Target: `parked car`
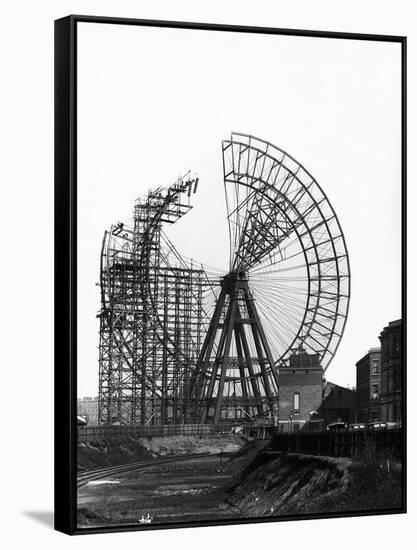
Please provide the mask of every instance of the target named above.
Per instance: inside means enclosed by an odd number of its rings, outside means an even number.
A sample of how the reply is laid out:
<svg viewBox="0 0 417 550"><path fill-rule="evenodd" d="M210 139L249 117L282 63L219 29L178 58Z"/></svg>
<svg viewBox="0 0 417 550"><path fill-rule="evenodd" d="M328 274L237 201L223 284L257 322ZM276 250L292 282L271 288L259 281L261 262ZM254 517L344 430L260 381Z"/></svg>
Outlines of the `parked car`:
<svg viewBox="0 0 417 550"><path fill-rule="evenodd" d="M387 429L387 425L385 422L381 422L377 421L376 422L372 422L368 424L368 428L371 430L385 430Z"/></svg>
<svg viewBox="0 0 417 550"><path fill-rule="evenodd" d="M388 429L401 429L402 427L402 423L400 422L386 422L387 428Z"/></svg>
<svg viewBox="0 0 417 550"><path fill-rule="evenodd" d="M326 429L329 431L337 431L346 430L348 426L347 425L345 422L341 421L338 421L328 424Z"/></svg>
<svg viewBox="0 0 417 550"><path fill-rule="evenodd" d="M366 424L362 423L355 423L349 425L349 430L355 431L364 430L366 429Z"/></svg>

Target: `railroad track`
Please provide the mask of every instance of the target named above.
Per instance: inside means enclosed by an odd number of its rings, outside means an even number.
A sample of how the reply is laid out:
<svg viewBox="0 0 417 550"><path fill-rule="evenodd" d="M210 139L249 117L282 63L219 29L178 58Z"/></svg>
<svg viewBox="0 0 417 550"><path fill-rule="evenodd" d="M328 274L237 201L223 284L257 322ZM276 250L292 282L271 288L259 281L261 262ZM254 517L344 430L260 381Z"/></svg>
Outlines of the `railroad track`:
<svg viewBox="0 0 417 550"><path fill-rule="evenodd" d="M100 479L106 477L134 470L138 470L157 465L161 465L173 462L180 462L195 458L206 458L215 456L219 456L217 454L210 453L196 454L183 455L166 458L150 459L138 462L129 463L117 466L112 466L104 468L82 472L77 475L77 489L87 484L88 482Z"/></svg>

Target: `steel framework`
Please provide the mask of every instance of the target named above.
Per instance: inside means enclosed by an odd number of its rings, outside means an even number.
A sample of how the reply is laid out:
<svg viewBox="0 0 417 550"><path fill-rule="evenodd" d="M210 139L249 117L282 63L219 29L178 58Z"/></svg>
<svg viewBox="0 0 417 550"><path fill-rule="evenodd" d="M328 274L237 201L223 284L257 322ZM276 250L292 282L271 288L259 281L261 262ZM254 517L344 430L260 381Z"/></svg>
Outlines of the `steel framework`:
<svg viewBox="0 0 417 550"><path fill-rule="evenodd" d="M105 232L102 246L100 278L101 296L99 360L99 422L107 424L157 424L185 422L188 410L189 381L201 343L203 324L203 294L207 285L205 272L182 258L163 232L163 224L173 224L191 209L190 194L197 189L198 179L190 179L188 175L167 189L158 189L149 193L144 200L137 199L134 208L134 223L132 229L120 222Z"/></svg>
<svg viewBox="0 0 417 550"><path fill-rule="evenodd" d="M120 223L112 226L103 239L100 278L101 293L99 367L99 419L101 423L159 424L174 423L219 423L232 421L277 420L279 400L279 370L289 368L291 357L301 352L318 355L323 369L327 369L336 352L345 328L350 298L350 268L345 239L336 214L320 186L307 170L286 152L267 142L249 135L234 133L222 143L224 183L230 246L229 265L225 276L182 257L164 233L163 226L177 221L190 210L190 194L196 191L198 180L187 175L167 189L157 189L135 203L133 228Z"/></svg>
<svg viewBox="0 0 417 550"><path fill-rule="evenodd" d="M230 248L229 273L222 279L217 301L192 379L191 394L196 410L200 409L200 421L217 423L227 420L252 420L259 417L277 420L279 391L279 368L288 368L291 356L301 351L318 355L325 371L334 356L343 333L347 317L350 292L350 267L344 236L333 208L318 183L295 159L270 143L248 135L235 133L222 144L225 192L228 215Z"/></svg>

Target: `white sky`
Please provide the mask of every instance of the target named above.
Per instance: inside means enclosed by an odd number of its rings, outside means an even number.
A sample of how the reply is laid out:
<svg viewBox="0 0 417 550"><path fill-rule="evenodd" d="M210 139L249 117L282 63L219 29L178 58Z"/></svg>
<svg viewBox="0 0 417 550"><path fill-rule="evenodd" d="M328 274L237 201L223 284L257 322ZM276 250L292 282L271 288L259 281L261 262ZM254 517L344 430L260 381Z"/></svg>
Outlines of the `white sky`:
<svg viewBox="0 0 417 550"><path fill-rule="evenodd" d="M115 221L130 223L134 200L152 187L168 185L190 168L201 177L198 192L193 198L195 208L168 233L180 252L204 263L227 270L228 247L222 177L221 140L229 137L231 131L245 132L267 140L290 153L317 179L336 211L345 236L350 258L352 277L352 293L349 316L343 340L326 376L340 385L355 385L355 363L370 347L379 346L378 334L385 324L401 316L401 261L400 218L401 153L400 44L390 43L275 36L78 23L78 395L98 394L99 288L99 255L104 230Z"/></svg>

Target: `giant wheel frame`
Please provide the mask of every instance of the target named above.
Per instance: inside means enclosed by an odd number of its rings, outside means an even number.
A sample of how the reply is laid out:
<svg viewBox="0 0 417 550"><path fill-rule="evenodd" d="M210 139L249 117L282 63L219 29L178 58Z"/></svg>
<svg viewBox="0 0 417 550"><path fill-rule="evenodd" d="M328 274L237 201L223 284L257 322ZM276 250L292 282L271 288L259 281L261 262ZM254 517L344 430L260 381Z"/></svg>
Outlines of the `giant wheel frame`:
<svg viewBox="0 0 417 550"><path fill-rule="evenodd" d="M328 368L340 343L346 323L350 297L350 266L344 235L336 214L323 190L310 173L288 153L268 142L246 134L232 133L231 138L222 142L224 181L230 244L229 273L222 281L219 297L194 376L193 394L198 408L202 409L201 422L218 422L223 418L235 418L239 409L248 417L278 415L278 369L288 367L293 354L304 353L317 355L324 372ZM245 333L244 323L251 328Z"/></svg>
<svg viewBox="0 0 417 550"><path fill-rule="evenodd" d="M266 141L248 135L233 133L230 141L223 141L224 177L230 233L236 228L240 239L237 249L231 239L231 270L246 269L253 282L254 292L260 299L264 294L273 299L274 294L285 303L284 292L289 298L293 293L286 283L293 283L297 277L293 275L285 277L285 273L296 272L298 267L291 260L304 258L307 286L305 311L298 331L286 349L275 358L278 365L287 364L289 355L302 347L320 355L321 363L324 370L328 368L336 352L345 328L350 300L350 264L344 235L337 216L329 200L318 183L308 171L288 153ZM296 241L288 242L294 235L300 246L298 252L289 258L290 249L295 249ZM265 291L256 288L261 277L268 287ZM279 272L282 284L278 284L273 272ZM244 199L239 192L241 187L247 188ZM254 196L249 202L250 191L254 191ZM241 219L243 210L245 214L243 224Z"/></svg>

